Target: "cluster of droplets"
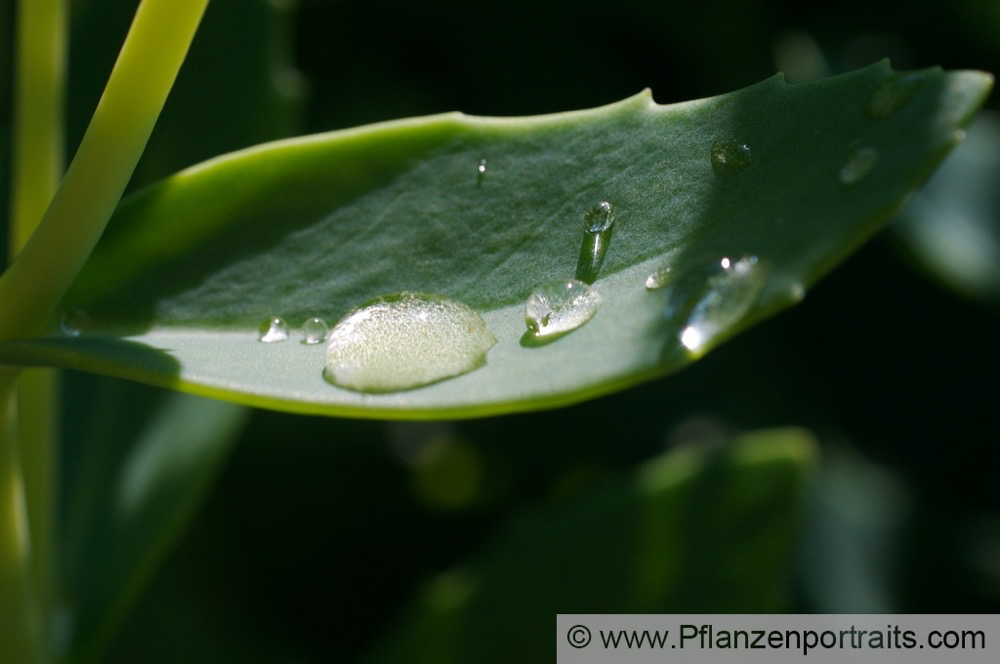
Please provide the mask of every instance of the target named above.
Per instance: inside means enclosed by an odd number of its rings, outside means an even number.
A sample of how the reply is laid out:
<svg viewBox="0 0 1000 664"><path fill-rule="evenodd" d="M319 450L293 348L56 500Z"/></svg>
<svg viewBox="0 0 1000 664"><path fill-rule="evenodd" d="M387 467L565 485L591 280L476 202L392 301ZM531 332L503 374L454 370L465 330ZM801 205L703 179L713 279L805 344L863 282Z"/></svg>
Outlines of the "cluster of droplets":
<svg viewBox="0 0 1000 664"><path fill-rule="evenodd" d="M411 389L472 371L485 363L488 350L497 342L481 317L464 303L437 295L403 292L377 298L354 309L331 330L321 318L311 318L302 325L302 344L313 345L328 341L324 377L333 384L362 392L381 393ZM644 286L651 292L669 288L665 316L677 326L679 343L692 355L697 355L746 316L760 297L767 271L756 255L733 259L726 257L678 274L672 265L661 266L646 277ZM524 317L529 337L543 343L563 336L589 322L601 308L601 298L591 287L602 268L614 228L616 213L612 203L603 201L584 211L583 237L574 278L549 282L534 289L525 302ZM922 74L900 74L887 78L874 90L865 107L866 114L875 120L888 117L905 106L925 79ZM733 139L713 142L709 154L710 166L717 177L727 177L750 169L753 163L750 144ZM841 183L848 186L861 182L875 169L879 154L874 147L854 144L837 175ZM289 326L280 318L271 318L261 327L260 342L273 343L289 339ZM476 168L476 183L481 186L487 173L487 159L481 159ZM805 291L800 284L793 284L792 299L801 299ZM75 334L64 324L66 334Z"/></svg>
<svg viewBox="0 0 1000 664"><path fill-rule="evenodd" d="M259 328L258 340L263 343L280 343L288 340L291 335L291 328L284 318L275 316L264 321ZM306 345L316 345L324 342L329 334L329 327L323 319L318 317L311 317L302 324L301 329L302 343Z"/></svg>

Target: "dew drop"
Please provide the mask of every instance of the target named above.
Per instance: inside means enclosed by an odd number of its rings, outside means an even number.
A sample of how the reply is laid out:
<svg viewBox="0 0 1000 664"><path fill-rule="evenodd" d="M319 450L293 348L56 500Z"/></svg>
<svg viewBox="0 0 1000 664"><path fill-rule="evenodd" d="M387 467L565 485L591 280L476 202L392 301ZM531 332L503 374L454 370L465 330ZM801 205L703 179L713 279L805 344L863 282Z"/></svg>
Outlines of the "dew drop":
<svg viewBox="0 0 1000 664"><path fill-rule="evenodd" d="M597 312L601 305L600 296L585 283L575 279L550 282L535 289L528 297L525 308L525 321L529 332L536 340L553 339L579 328L591 319Z"/></svg>
<svg viewBox="0 0 1000 664"><path fill-rule="evenodd" d="M703 351L708 343L740 321L755 303L763 285L766 271L755 256L747 256L734 260L725 257L700 270L696 270L671 283L666 314L669 319L678 321L680 343L692 354L697 355Z"/></svg>
<svg viewBox="0 0 1000 664"><path fill-rule="evenodd" d="M487 170L487 159L481 159L479 164L477 168L477 186L481 186Z"/></svg>
<svg viewBox="0 0 1000 664"><path fill-rule="evenodd" d="M575 279L586 284L591 284L596 280L604 261L611 238L616 217L613 205L605 200L587 210L584 215L584 232L575 275Z"/></svg>
<svg viewBox="0 0 1000 664"><path fill-rule="evenodd" d="M859 147L854 149L840 170L838 176L841 182L845 185L853 185L859 182L869 175L873 169L878 158L878 153L874 148L866 147Z"/></svg>
<svg viewBox="0 0 1000 664"><path fill-rule="evenodd" d="M66 312L62 317L60 321L60 328L63 334L70 337L77 337L89 330L91 326L91 321L89 315L85 312L79 309L73 309Z"/></svg>
<svg viewBox="0 0 1000 664"><path fill-rule="evenodd" d="M882 81L869 98L865 107L865 111L868 116L874 118L884 118L890 116L905 105L924 81L924 75L919 73L897 73Z"/></svg>
<svg viewBox="0 0 1000 664"><path fill-rule="evenodd" d="M262 323L260 330L259 341L266 343L273 343L286 341L289 335L289 327L285 320L279 317L272 317Z"/></svg>
<svg viewBox="0 0 1000 664"><path fill-rule="evenodd" d="M727 141L720 141L713 144L710 151L712 169L717 176L722 176L729 173L747 170L751 165L751 150L749 145L732 140Z"/></svg>
<svg viewBox="0 0 1000 664"><path fill-rule="evenodd" d="M463 303L442 296L423 293L401 292L376 298L354 309L336 324L330 334L326 354L325 379L333 384L359 392L384 393L416 388L471 371L485 364L487 351L497 342L480 315Z"/></svg>
<svg viewBox="0 0 1000 664"><path fill-rule="evenodd" d="M657 269L646 278L644 287L648 290L658 290L664 288L670 283L672 275L672 270L670 266L664 266Z"/></svg>
<svg viewBox="0 0 1000 664"><path fill-rule="evenodd" d="M303 344L310 345L316 345L325 341L329 332L329 328L326 322L321 318L317 317L313 317L304 322L302 326Z"/></svg>

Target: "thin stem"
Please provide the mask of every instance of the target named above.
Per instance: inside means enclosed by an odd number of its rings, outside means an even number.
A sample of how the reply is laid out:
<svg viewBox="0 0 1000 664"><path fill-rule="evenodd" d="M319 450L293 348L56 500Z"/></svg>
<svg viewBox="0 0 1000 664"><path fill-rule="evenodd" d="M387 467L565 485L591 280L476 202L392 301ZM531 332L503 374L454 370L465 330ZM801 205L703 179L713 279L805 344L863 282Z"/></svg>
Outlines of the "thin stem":
<svg viewBox="0 0 1000 664"><path fill-rule="evenodd" d="M0 643L5 661L30 663L44 661L44 646L42 609L39 604L32 571L32 551L23 478L17 443L17 392L15 388L17 373L3 369L0 373L0 590Z"/></svg>
<svg viewBox="0 0 1000 664"><path fill-rule="evenodd" d="M38 228L0 281L0 340L33 335L41 331L51 318L59 301L79 272L100 236L139 159L209 0L142 0L98 107L64 180Z"/></svg>
<svg viewBox="0 0 1000 664"><path fill-rule="evenodd" d="M63 117L67 28L67 9L65 0L22 0L18 5L16 66L14 74L13 142L10 238L10 258L14 257L26 243L41 220L56 190L64 169Z"/></svg>
<svg viewBox="0 0 1000 664"><path fill-rule="evenodd" d="M32 0L19 2L17 19L12 146L9 240L10 259L14 258L37 227L56 191L64 170L64 144L63 117L68 26L67 0ZM8 473L22 483L32 555L33 601L41 620L41 634L44 641L54 588L56 566L54 514L57 482L56 448L58 419L58 373L51 370L27 370L21 374L8 398L16 401L16 439L8 436L5 444L13 446L7 457L11 464Z"/></svg>

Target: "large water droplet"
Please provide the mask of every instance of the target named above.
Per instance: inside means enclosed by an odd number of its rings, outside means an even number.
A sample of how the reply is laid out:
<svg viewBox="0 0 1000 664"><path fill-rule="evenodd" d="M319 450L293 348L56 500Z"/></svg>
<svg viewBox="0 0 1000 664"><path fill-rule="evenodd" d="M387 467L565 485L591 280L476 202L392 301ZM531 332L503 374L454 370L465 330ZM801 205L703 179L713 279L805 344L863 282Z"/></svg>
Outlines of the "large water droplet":
<svg viewBox="0 0 1000 664"><path fill-rule="evenodd" d="M282 342L288 339L289 333L289 327L285 320L279 317L271 317L260 326L260 330L259 341L266 343L273 343Z"/></svg>
<svg viewBox="0 0 1000 664"><path fill-rule="evenodd" d="M326 322L321 318L317 317L313 317L304 322L302 326L303 343L307 345L314 345L319 344L325 341L329 332L329 328Z"/></svg>
<svg viewBox="0 0 1000 664"><path fill-rule="evenodd" d="M586 284L577 279L551 282L535 289L528 297L525 308L525 319L528 330L534 339L539 340L554 339L578 328L591 319L597 312L601 304L600 296Z"/></svg>
<svg viewBox="0 0 1000 664"><path fill-rule="evenodd" d="M64 335L72 337L77 337L89 330L91 326L91 321L89 315L85 312L79 309L74 309L66 312L62 317L60 323L60 329Z"/></svg>
<svg viewBox="0 0 1000 664"><path fill-rule="evenodd" d="M874 148L866 147L858 147L853 149L847 160L839 171L838 176L841 182L846 185L853 185L859 182L869 175L873 169L878 159L878 153Z"/></svg>
<svg viewBox="0 0 1000 664"><path fill-rule="evenodd" d="M463 303L433 294L402 292L377 298L353 310L334 327L329 336L324 377L333 384L360 392L381 393L412 389L469 372L485 364L487 351L497 342L480 315Z"/></svg>
<svg viewBox="0 0 1000 664"><path fill-rule="evenodd" d="M712 168L716 175L724 175L729 173L747 170L751 165L751 150L748 145L733 140L715 142L712 146L710 154Z"/></svg>
<svg viewBox="0 0 1000 664"><path fill-rule="evenodd" d="M584 232L575 275L575 279L586 284L591 284L596 280L604 261L611 238L616 217L613 205L607 201L603 201L587 210L584 215Z"/></svg>
<svg viewBox="0 0 1000 664"><path fill-rule="evenodd" d="M866 114L874 118L885 118L894 113L907 103L926 78L922 73L897 73L884 80L875 90L867 102L865 108Z"/></svg>
<svg viewBox="0 0 1000 664"><path fill-rule="evenodd" d="M764 283L765 271L756 256L749 256L734 260L724 257L702 270L695 270L672 283L666 313L669 319L680 321L679 341L692 354L700 354L708 343L740 321L755 303Z"/></svg>

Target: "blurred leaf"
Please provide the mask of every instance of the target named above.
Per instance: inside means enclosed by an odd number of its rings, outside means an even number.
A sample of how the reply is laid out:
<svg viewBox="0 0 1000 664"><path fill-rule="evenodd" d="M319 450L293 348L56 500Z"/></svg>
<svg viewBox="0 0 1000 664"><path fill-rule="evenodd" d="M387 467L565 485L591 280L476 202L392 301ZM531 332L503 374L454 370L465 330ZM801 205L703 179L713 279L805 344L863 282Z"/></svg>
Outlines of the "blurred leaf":
<svg viewBox="0 0 1000 664"><path fill-rule="evenodd" d="M370 661L447 662L542 661L544 653L555 653L552 626L557 613L649 613L780 612L789 608L790 569L801 518L804 480L813 470L816 443L809 433L795 429L776 429L745 434L723 448L694 445L679 448L641 466L630 481L583 496L574 502L522 518L478 561L443 574L428 585L393 636L377 648Z"/></svg>
<svg viewBox="0 0 1000 664"><path fill-rule="evenodd" d="M86 374L68 374L64 401L61 494L63 502L60 531L63 617L57 638L72 654L95 656L119 625L208 492L248 413L244 408ZM288 40L290 5L264 0L212 0L131 184L148 182L220 152L292 134L299 130L299 103ZM82 133L135 10L136 0L73 2L72 74L69 93L69 136Z"/></svg>
<svg viewBox="0 0 1000 664"><path fill-rule="evenodd" d="M249 411L237 405L123 382L91 377L68 376L67 397L73 402L68 424L74 434L63 459L62 589L64 644L73 654L94 653L120 622L146 580L165 555L211 485Z"/></svg>
<svg viewBox="0 0 1000 664"><path fill-rule="evenodd" d="M746 326L797 301L811 284L880 227L955 142L955 131L968 121L992 85L988 74L932 70L898 75L885 62L848 75L792 86L776 77L737 93L671 106L657 107L645 93L601 109L525 119L486 119L453 114L380 125L266 145L205 163L134 196L121 206L107 234L65 305L89 311L96 334L7 343L0 347L0 359L12 363L57 365L116 375L255 405L312 413L396 417L468 416L563 404L615 390L678 369ZM436 292L463 301L480 312L497 340L483 369L418 389L374 396L331 386L323 380L323 345L257 343L257 324L277 314L296 324L313 315L335 320L368 298L404 290ZM593 286L605 303L593 320L564 338L542 347L525 347L524 300L540 283L572 277L583 237L583 214L599 201L611 201L618 213L602 276ZM646 277L669 266L670 286L647 292ZM734 268L721 275L724 256L753 276Z"/></svg>
<svg viewBox="0 0 1000 664"><path fill-rule="evenodd" d="M968 129L966 138L918 193L892 228L925 270L953 289L967 296L1000 303L1000 191L996 188L1000 178L1000 116L994 112L983 112Z"/></svg>

